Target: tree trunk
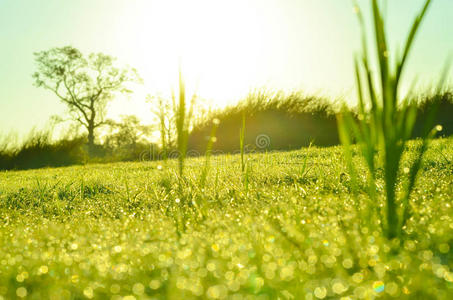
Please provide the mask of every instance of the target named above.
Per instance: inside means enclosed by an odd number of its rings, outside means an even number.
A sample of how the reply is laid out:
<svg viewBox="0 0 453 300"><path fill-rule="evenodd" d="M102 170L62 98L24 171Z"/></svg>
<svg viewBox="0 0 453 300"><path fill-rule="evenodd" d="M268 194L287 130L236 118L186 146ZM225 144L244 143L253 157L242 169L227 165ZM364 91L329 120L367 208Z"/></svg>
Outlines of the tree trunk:
<svg viewBox="0 0 453 300"><path fill-rule="evenodd" d="M94 131L96 127L95 124L96 112L94 106L94 98L91 98L90 109L90 117L88 121L88 148L89 154L90 156L94 156L95 152L94 135Z"/></svg>
<svg viewBox="0 0 453 300"><path fill-rule="evenodd" d="M88 151L90 156L92 156L94 153L94 145L95 147L94 140L94 124L89 124L88 129L87 127L88 133Z"/></svg>

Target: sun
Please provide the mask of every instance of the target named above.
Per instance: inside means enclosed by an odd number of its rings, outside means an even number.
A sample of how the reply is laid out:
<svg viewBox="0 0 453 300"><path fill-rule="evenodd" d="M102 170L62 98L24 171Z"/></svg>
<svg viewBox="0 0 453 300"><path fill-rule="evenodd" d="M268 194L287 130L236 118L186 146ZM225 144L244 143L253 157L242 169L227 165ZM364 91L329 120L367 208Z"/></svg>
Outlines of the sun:
<svg viewBox="0 0 453 300"><path fill-rule="evenodd" d="M260 64L263 54L270 45L264 45L267 26L264 19L248 1L215 1L195 0L191 1L177 0L168 1L139 1L134 8L135 14L130 14L127 28L117 28L130 33L119 32L118 36L122 38L128 34L130 48L123 46L128 54L135 60L130 64L138 69L145 82L145 86L148 90L165 92L176 84L180 64L187 84L187 89L198 93L203 97L215 99L222 103L236 100L241 95L246 94L252 85L259 84L260 74ZM125 43L124 38L120 43Z"/></svg>
<svg viewBox="0 0 453 300"><path fill-rule="evenodd" d="M145 103L146 93L170 97L172 89L177 89L178 72L181 67L186 84L188 95L195 94L211 107L223 107L229 104L233 104L244 98L251 90L263 88L289 89L298 88L302 78L306 73L313 77L314 73L298 67L302 57L310 57L309 52L299 51L300 45L294 42L295 34L300 35L296 29L299 25L293 23L287 14L290 8L276 0L270 0L264 4L261 0L231 0L227 1L207 0L162 0L142 1L138 0L130 2L117 11L121 19L113 30L118 37L114 49L121 49L117 57L123 57L125 62L136 68L144 80L144 86L134 92L135 100L124 104L113 105L112 114L135 114L151 124L150 105ZM300 12L291 12L298 16ZM298 62L293 64L288 61Z"/></svg>

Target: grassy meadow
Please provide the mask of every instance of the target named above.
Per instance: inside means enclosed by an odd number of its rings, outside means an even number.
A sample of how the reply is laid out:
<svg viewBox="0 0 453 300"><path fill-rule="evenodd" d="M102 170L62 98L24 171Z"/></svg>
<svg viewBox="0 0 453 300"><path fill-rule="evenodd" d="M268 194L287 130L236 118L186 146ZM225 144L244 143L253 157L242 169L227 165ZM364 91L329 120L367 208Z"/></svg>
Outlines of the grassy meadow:
<svg viewBox="0 0 453 300"><path fill-rule="evenodd" d="M416 90L417 82L403 96L403 76L419 29L433 0L425 0L412 20L406 39L394 49L389 34L386 1L369 0L370 15L364 14L357 2L353 1L361 32L361 51L354 53L354 74L356 98L332 100L299 92L257 90L234 106L203 110L197 94L186 93L186 80L180 63L178 84L167 98L148 95L151 124L142 124L138 115L123 116L121 122L107 118L108 104L118 96L133 93L132 85L144 83L135 68L118 65L115 57L101 53L86 54L72 46L57 47L33 53L37 71L33 75L35 86L53 94L67 109L65 116L53 116L54 124L71 121L75 131L53 141L53 131L33 132L21 142L14 141L13 136L0 139L0 299L100 299L123 300L156 299L306 299L453 299L453 124L451 118L453 99L448 59L442 72L433 77L433 88L424 93ZM162 35L183 43L171 35Z"/></svg>
<svg viewBox="0 0 453 300"><path fill-rule="evenodd" d="M358 174L358 192L353 194L342 147L321 148L313 147L295 151L245 154L245 171L241 170L241 155L212 156L206 172L204 158L188 158L185 163L185 178L179 178L177 160L102 164L22 171L0 172L0 299L235 299L451 299L453 295L453 185L453 138L434 140L426 153L410 200L412 210L401 239L387 240L383 234L379 216L384 205L382 170L377 170L376 185L379 203L371 203L366 190L366 163L353 147L352 158ZM409 142L402 163L402 169L414 160L421 141ZM400 181L396 188L397 194L404 192ZM204 182L200 181L201 172L207 173Z"/></svg>

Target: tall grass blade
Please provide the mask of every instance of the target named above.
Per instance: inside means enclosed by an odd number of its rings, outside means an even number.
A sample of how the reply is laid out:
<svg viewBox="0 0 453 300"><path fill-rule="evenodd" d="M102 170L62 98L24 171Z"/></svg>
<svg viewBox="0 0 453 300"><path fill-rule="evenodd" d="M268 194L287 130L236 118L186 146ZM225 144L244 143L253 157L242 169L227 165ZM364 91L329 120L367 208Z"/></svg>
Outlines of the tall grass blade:
<svg viewBox="0 0 453 300"><path fill-rule="evenodd" d="M208 142L207 144L205 156L205 164L201 175L200 184L203 189L205 186L210 167L210 158L212 154L212 151L213 145L216 140L216 134L219 123L218 119L214 119L213 124Z"/></svg>
<svg viewBox="0 0 453 300"><path fill-rule="evenodd" d="M245 110L243 110L242 115L242 125L240 131L240 145L241 163L241 170L243 174L245 170L245 160L244 162L245 156L245 142L244 144L245 136L246 122L245 117Z"/></svg>
<svg viewBox="0 0 453 300"><path fill-rule="evenodd" d="M433 103L426 122L422 145L416 159L409 169L408 180L402 197L397 199L396 186L400 179L400 166L406 143L411 136L416 119L417 110L415 105L411 103L410 94L405 99L400 107L399 103L398 90L400 86L401 76L416 35L432 0L426 0L420 12L414 20L405 45L402 57L397 57L394 71L389 64L389 54L385 19L378 0L370 0L371 4L376 56L379 68L378 84L374 84L373 76L370 66L370 60L367 45L367 37L364 18L355 0L354 1L362 34L363 60L355 59L355 74L357 83L359 115L356 121L350 112L345 111L339 119L339 135L344 146L346 159L352 176L356 173L353 166L350 146L353 141L357 141L368 169L368 193L373 202L377 204L378 196L376 192L377 167L376 154L381 152L385 193L385 217L381 221L381 225L385 223L384 230L386 237L391 239L402 236L402 229L409 215L409 196L414 187L416 178L421 165L422 158L428 147L428 140L433 137L433 121L435 117L438 103ZM364 71L366 85L363 84L362 75L362 67ZM399 207L402 207L402 213L399 213ZM367 85L367 92L363 87ZM368 108L366 101L370 104Z"/></svg>

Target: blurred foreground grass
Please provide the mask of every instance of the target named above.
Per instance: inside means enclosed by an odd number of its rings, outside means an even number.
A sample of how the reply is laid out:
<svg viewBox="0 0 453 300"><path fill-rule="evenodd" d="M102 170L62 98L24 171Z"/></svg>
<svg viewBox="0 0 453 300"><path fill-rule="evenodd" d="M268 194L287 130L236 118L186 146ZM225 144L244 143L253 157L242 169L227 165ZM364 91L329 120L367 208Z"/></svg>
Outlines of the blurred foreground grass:
<svg viewBox="0 0 453 300"><path fill-rule="evenodd" d="M428 152L411 199L412 215L404 230L405 241L386 241L371 210L379 210L384 203L371 203L366 194L365 166L358 155L353 156L361 184L357 197L350 193L351 185L341 148L314 148L289 152L252 154L247 156L247 174L242 173L239 155L211 156L211 169L202 189L200 178L204 164L203 158L191 158L186 161L186 177L183 181L184 189L179 188L177 161L108 164L0 173L0 299L193 299L197 298L224 299L453 299L453 138L434 141ZM383 194L382 173L377 182L378 194ZM409 151L403 160L403 165L416 157ZM419 143L411 142L409 148L419 147Z"/></svg>

